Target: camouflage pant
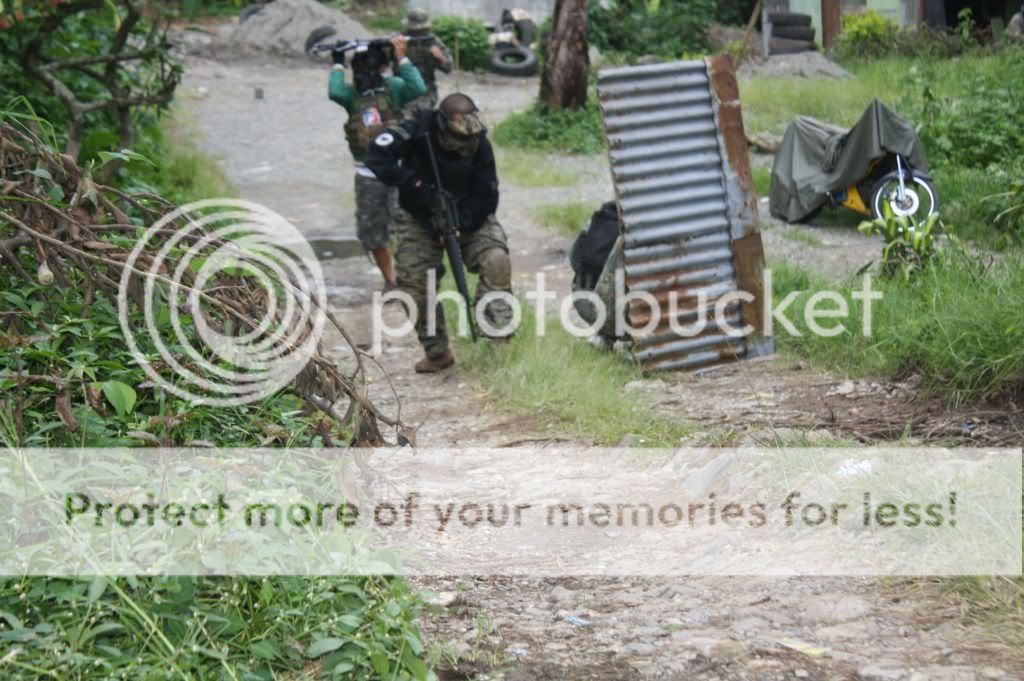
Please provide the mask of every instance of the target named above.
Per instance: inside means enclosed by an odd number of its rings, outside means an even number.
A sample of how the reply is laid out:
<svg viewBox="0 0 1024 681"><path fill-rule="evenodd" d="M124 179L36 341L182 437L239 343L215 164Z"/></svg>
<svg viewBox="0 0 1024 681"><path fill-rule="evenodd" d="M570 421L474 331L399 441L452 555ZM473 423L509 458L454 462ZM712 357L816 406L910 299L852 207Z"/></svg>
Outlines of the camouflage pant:
<svg viewBox="0 0 1024 681"><path fill-rule="evenodd" d="M434 357L443 353L449 346L445 317L439 302L436 307L436 325L434 334L429 333L427 308L428 292L428 272L435 271L438 281L443 277L445 249L438 239L423 228L406 211L399 209L394 214L398 245L395 256L398 287L413 299L417 310L415 326L419 340L428 356ZM475 303L489 292L511 292L511 269L506 236L502 227L492 214L478 231L463 234L460 244L463 261L470 272L480 274L475 293ZM513 319L513 310L506 300L492 298L484 309L483 316L496 329L506 328Z"/></svg>
<svg viewBox="0 0 1024 681"><path fill-rule="evenodd" d="M363 176L357 172L355 176L356 223L357 237L365 250L370 251L387 246L390 234L391 212L390 207L393 190L374 177Z"/></svg>
<svg viewBox="0 0 1024 681"><path fill-rule="evenodd" d="M427 94L415 99L403 108L402 112L404 120L409 120L415 117L420 111L436 109L439 101L439 96L437 87L435 83L427 83L428 90Z"/></svg>
<svg viewBox="0 0 1024 681"><path fill-rule="evenodd" d="M606 313L603 325L598 329L597 333L605 338L612 339L616 338L616 319L618 299L617 295L616 274L624 267L624 242L623 237L619 236L610 253L601 274L593 291L604 306ZM573 303L577 312L586 323L592 325L596 323L599 317L598 312L595 308L593 301L576 298ZM623 312L628 317L629 312Z"/></svg>

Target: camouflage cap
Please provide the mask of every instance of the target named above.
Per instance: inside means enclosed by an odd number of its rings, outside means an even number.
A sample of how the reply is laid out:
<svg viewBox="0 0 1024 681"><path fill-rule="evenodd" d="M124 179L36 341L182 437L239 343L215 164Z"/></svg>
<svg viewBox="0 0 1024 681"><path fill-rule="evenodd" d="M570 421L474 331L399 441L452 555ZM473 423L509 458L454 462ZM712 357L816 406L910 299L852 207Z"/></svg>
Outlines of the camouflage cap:
<svg viewBox="0 0 1024 681"><path fill-rule="evenodd" d="M408 13L404 23L407 30L429 30L431 26L429 15L424 9L418 8L411 8Z"/></svg>

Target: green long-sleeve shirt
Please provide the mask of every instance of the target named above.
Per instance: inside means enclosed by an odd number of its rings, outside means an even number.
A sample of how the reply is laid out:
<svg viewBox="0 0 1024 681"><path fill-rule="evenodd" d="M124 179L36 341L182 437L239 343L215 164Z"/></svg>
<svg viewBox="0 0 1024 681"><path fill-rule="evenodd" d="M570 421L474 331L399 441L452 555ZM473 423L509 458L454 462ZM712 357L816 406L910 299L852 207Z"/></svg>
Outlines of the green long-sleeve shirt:
<svg viewBox="0 0 1024 681"><path fill-rule="evenodd" d="M427 93L427 87L421 75L415 66L407 58L403 58L399 63L397 76L385 77L390 100L396 111L400 111L405 105ZM353 114L355 95L354 87L346 81L344 69L336 66L330 73L328 88L329 98L345 108L349 115Z"/></svg>

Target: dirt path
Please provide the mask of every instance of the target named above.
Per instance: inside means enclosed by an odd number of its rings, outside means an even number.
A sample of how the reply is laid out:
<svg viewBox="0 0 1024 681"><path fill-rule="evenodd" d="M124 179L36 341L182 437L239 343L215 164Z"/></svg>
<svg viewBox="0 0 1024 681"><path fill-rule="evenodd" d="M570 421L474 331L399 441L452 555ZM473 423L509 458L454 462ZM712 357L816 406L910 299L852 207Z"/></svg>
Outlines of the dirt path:
<svg viewBox="0 0 1024 681"><path fill-rule="evenodd" d="M976 633L959 626L959 610L929 586L844 578L536 579L469 577L419 580L422 587L439 593L440 611L425 615L423 625L443 679L486 677L514 679L862 679L866 681L959 681L1024 679L1024 670L998 649L977 643ZM201 146L219 159L241 196L261 202L293 220L309 238L352 239L351 161L342 139L343 112L326 98L326 69L305 64L253 59L217 61L191 57L183 90L183 108L192 121ZM723 369L703 376L667 375L628 386L647 395L653 411L698 424L701 443L858 436L843 426L843 406L876 411L881 432L888 414L894 430L912 387L850 382L808 370L789 360L777 359ZM387 343L379 360L387 365L407 423L423 424L417 436L420 446L498 446L526 438L551 436L530 418L508 414L460 369L427 378L411 373L420 350L413 338ZM533 221L531 207L580 199L596 204L611 194L604 157L551 160L585 178L573 186L537 189L504 180L499 217L509 233L516 276L520 282L541 270L552 274L558 288L567 289L566 237L552 235ZM821 246L782 236L787 227L766 228L766 248L771 256L811 264L830 274L854 271L875 245L856 234L813 232ZM363 257L324 261L332 304L353 329L366 324L369 294L380 286L379 276ZM526 106L535 94L536 82L463 76L462 87L477 98L493 123L512 110ZM378 383L372 394L386 409L395 407L386 385ZM938 415L950 422L955 437L960 415ZM885 438L893 433L873 432L862 436Z"/></svg>

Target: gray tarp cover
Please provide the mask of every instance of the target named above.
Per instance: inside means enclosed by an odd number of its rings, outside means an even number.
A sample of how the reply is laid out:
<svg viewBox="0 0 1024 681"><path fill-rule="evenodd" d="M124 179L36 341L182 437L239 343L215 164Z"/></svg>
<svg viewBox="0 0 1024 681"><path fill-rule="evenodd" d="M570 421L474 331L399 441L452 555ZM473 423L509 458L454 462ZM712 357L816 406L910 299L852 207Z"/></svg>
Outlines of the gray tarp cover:
<svg viewBox="0 0 1024 681"><path fill-rule="evenodd" d="M806 218L827 201L827 192L846 189L865 177L872 163L890 153L900 154L916 169L926 173L928 169L924 150L911 123L884 106L878 100L874 100L857 124L848 131L805 116L797 117L788 127L773 164L770 194L770 211L773 216L793 223Z"/></svg>

